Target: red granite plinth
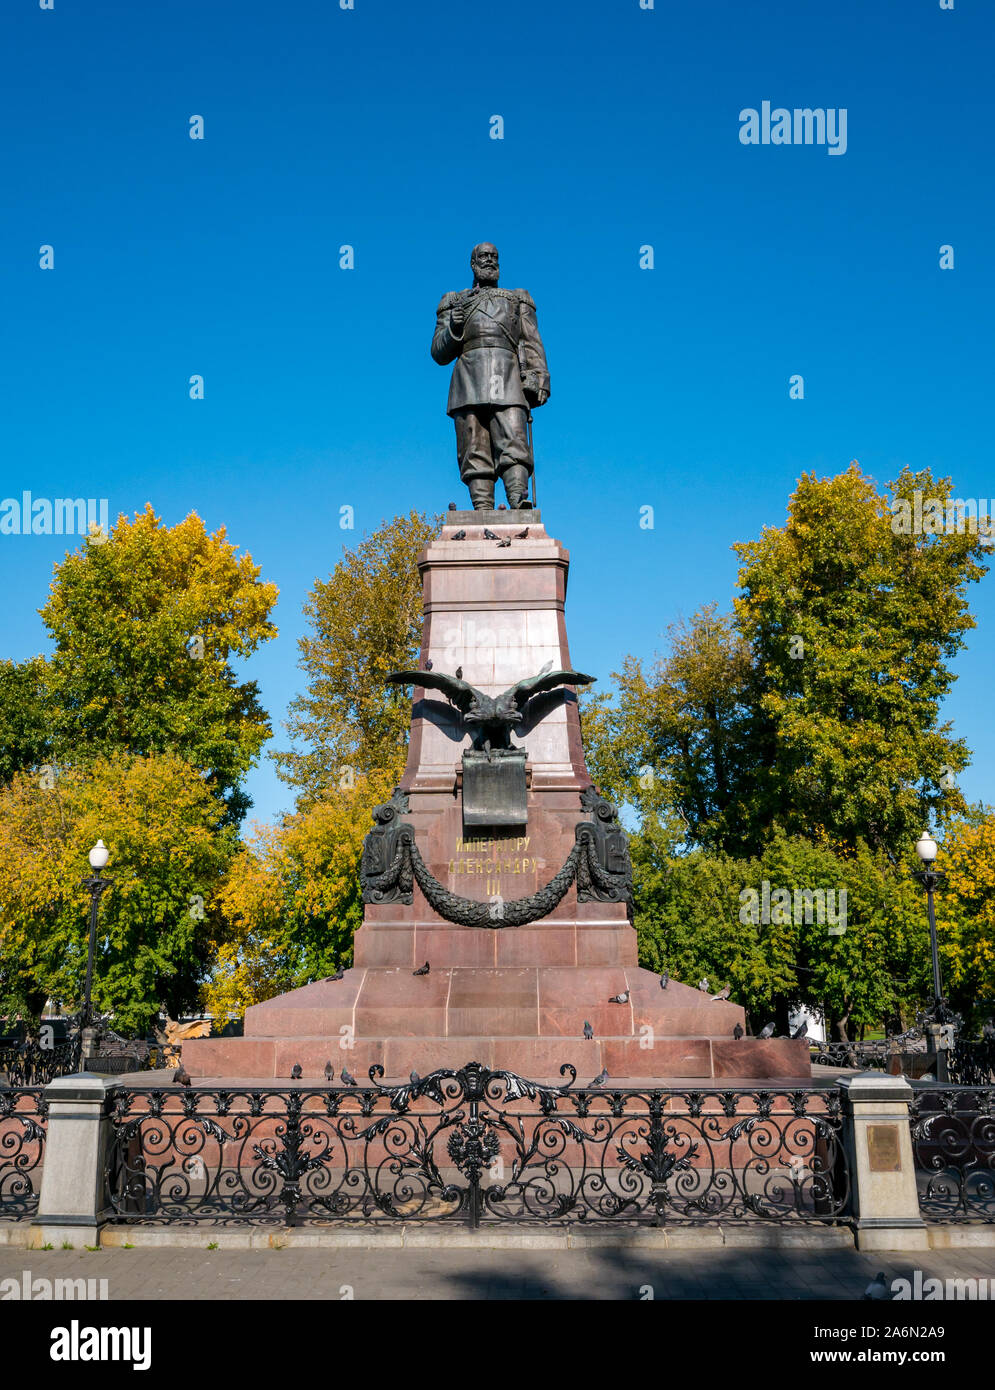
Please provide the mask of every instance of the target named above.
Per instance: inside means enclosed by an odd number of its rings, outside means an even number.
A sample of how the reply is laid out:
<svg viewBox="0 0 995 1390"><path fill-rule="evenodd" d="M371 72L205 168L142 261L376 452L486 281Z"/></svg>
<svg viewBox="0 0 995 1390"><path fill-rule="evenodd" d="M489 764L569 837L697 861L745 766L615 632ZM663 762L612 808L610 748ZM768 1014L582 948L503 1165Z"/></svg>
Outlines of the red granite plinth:
<svg viewBox="0 0 995 1390"><path fill-rule="evenodd" d="M559 1080L560 1065L570 1062L586 1080L606 1068L613 1079L802 1078L811 1075L806 1042L732 1038L744 1010L674 981L663 991L656 975L637 967L637 940L623 903L579 901L575 884L548 916L522 927L466 928L441 919L415 884L412 902L369 905L355 939L354 966L340 981L321 981L252 1007L246 1013L245 1038L198 1040L183 1044L183 1063L194 1077L286 1078L298 1062L305 1077L322 1077L327 1061L365 1081L370 1065L383 1066L391 1079L474 1061L541 1080ZM490 834L464 828L458 787L462 753L471 741L460 714L437 692L415 686L407 765L402 781L418 848L432 875L461 898L491 903L529 897L553 879L574 847L577 823L590 818L580 799L592 782L584 759L576 694L564 687L530 701L511 741L527 749L527 825ZM420 663L449 673L462 666L465 680L492 696L551 662L554 669L573 670L564 617L569 553L543 527L540 515L454 513L420 559L425 619ZM511 544L503 547L483 536L484 525ZM608 1002L628 990L626 1004ZM429 975L412 974L427 961ZM582 1036L588 1021L595 1038Z"/></svg>
<svg viewBox="0 0 995 1390"><path fill-rule="evenodd" d="M288 1078L294 1065L301 1064L304 1079L322 1078L327 1062L365 1082L370 1066L382 1065L389 1080L403 1079L413 1069L423 1074L438 1067L458 1068L471 1060L539 1080L557 1081L563 1064L576 1066L579 1080L588 1081L604 1068L613 1079L801 1078L809 1075L809 1051L805 1040L732 1038L733 1028L744 1020L742 1009L672 980L663 991L656 976L637 967L530 966L526 967L433 966L428 976L413 976L411 964L401 967L356 967L341 979L317 982L247 1010L244 1038L193 1040L183 1045L184 1064L193 1077ZM609 1003L611 996L629 991L627 1004ZM594 1039L583 1038L584 1022L592 1023Z"/></svg>

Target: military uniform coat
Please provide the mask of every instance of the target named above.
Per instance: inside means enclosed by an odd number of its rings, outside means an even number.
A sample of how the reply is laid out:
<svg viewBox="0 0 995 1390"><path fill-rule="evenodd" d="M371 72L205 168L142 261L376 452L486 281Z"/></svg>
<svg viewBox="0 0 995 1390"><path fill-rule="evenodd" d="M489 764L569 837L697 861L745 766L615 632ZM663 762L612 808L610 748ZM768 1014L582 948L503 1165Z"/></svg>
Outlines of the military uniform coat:
<svg viewBox="0 0 995 1390"><path fill-rule="evenodd" d="M481 286L469 304L461 335L453 332L449 314L461 292L447 292L438 305L436 327L431 348L433 359L442 366L455 361L446 411L451 416L470 406L518 406L526 409L535 402L534 392L539 389L549 390L549 376L543 345L537 328L535 303L525 290L505 290L495 286Z"/></svg>

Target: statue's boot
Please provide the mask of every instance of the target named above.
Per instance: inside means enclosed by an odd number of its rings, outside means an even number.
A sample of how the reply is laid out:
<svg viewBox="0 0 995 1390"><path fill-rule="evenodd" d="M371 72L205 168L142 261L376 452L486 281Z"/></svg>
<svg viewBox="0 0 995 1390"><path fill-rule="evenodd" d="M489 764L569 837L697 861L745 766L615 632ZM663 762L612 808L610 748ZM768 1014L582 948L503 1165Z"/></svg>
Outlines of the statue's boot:
<svg viewBox="0 0 995 1390"><path fill-rule="evenodd" d="M529 487L529 475L528 470L524 465L514 464L505 469L503 476L503 480L507 494L509 508L514 509L530 509L532 505L528 495Z"/></svg>
<svg viewBox="0 0 995 1390"><path fill-rule="evenodd" d="M475 510L494 510L494 480L475 478L467 482L471 501Z"/></svg>

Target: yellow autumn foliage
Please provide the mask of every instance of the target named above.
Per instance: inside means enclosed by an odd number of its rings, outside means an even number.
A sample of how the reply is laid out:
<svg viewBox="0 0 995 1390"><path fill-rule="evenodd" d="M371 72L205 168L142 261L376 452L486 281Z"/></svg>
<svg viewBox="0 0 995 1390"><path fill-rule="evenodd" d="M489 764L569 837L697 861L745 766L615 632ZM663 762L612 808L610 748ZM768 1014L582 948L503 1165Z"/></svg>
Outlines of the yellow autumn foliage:
<svg viewBox="0 0 995 1390"><path fill-rule="evenodd" d="M359 865L364 837L371 825L373 806L390 798L394 783L393 771L356 775L353 784L328 790L298 814L287 817L281 826L259 826L234 860L218 898L228 926L216 945L216 967L204 990L204 1007L220 1019L241 1016L249 1005L310 982L352 962L352 937L362 920Z"/></svg>

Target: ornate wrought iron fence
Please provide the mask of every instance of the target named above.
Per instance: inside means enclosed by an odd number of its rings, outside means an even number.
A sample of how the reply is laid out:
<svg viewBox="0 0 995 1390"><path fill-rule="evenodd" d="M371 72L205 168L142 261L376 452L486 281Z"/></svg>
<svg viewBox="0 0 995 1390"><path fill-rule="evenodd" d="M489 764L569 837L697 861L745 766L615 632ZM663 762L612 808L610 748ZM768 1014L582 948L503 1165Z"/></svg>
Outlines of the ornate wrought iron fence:
<svg viewBox="0 0 995 1390"><path fill-rule="evenodd" d="M92 1070L107 1074L145 1070L162 1070L177 1065L180 1057L180 1046L172 1044L150 1043L144 1040L125 1040L115 1037L102 1043L99 1053L86 1057L82 1056L81 1033L75 1032L65 1041L48 1048L35 1041L9 1044L0 1048L0 1076L6 1076L9 1084L14 1087L45 1085L56 1077L74 1074L82 1070Z"/></svg>
<svg viewBox="0 0 995 1390"><path fill-rule="evenodd" d="M844 1068L875 1069L886 1070L892 1053L889 1044L885 1041L874 1043L846 1042L828 1042L812 1043L810 1050L811 1063L816 1066L828 1066Z"/></svg>
<svg viewBox="0 0 995 1390"><path fill-rule="evenodd" d="M43 1087L12 1088L0 1087L0 1220L21 1220L33 1216L37 1210L46 1137L48 1108Z"/></svg>
<svg viewBox="0 0 995 1390"><path fill-rule="evenodd" d="M995 1037L987 1036L975 1040L963 1039L958 1035L949 1056L948 1064L951 1081L961 1086L982 1087L995 1085Z"/></svg>
<svg viewBox="0 0 995 1390"><path fill-rule="evenodd" d="M372 1068L368 1086L280 1089L119 1088L112 1100L106 1195L115 1220L130 1222L454 1221L475 1227L503 1222L624 1226L737 1222L839 1223L850 1214L850 1181L842 1135L841 1095L835 1087L782 1090L688 1090L576 1087L574 1068L563 1067L564 1085L546 1086L472 1063L456 1071L443 1069L400 1086L383 1086L381 1069Z"/></svg>
<svg viewBox="0 0 995 1390"><path fill-rule="evenodd" d="M952 1088L917 1090L910 1108L911 1130L921 1212L925 1220L941 1222L995 1222L995 1089Z"/></svg>
<svg viewBox="0 0 995 1390"><path fill-rule="evenodd" d="M67 1041L56 1044L50 1048L43 1047L37 1041L14 1043L0 1048L0 1074L5 1074L11 1087L43 1086L58 1076L76 1073L81 1070L81 1041L78 1033L69 1037Z"/></svg>

